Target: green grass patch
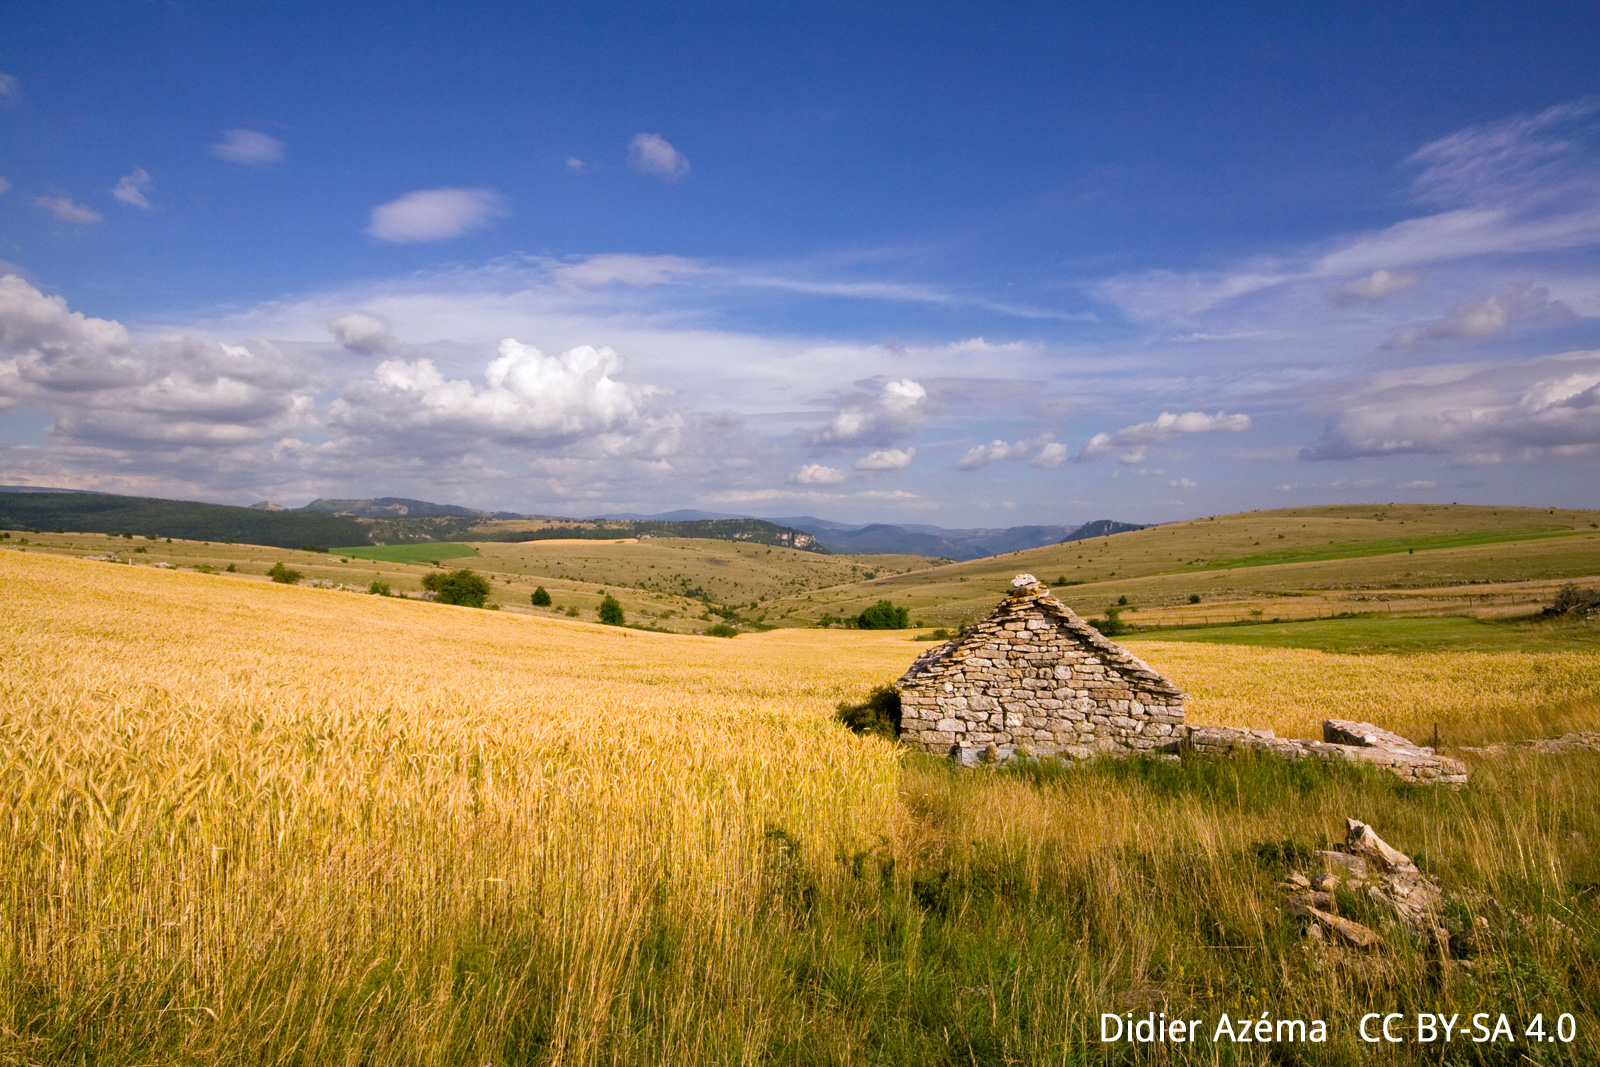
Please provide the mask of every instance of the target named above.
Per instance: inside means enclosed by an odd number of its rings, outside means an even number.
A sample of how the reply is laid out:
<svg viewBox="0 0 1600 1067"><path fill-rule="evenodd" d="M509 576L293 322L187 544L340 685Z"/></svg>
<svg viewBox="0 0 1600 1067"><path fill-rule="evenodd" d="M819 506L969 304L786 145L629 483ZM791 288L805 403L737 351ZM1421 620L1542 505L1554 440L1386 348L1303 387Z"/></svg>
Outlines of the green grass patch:
<svg viewBox="0 0 1600 1067"><path fill-rule="evenodd" d="M1204 561L1204 569L1264 566L1289 563L1322 561L1441 549L1456 548L1567 536L1582 532L1565 526L1538 526L1508 530L1482 530L1417 537L1339 542L1320 546L1296 546L1231 558Z"/></svg>
<svg viewBox="0 0 1600 1067"><path fill-rule="evenodd" d="M333 548L329 552L345 556L385 562L415 564L478 556L480 550L470 545L452 542L431 542L382 546L361 546Z"/></svg>
<svg viewBox="0 0 1600 1067"><path fill-rule="evenodd" d="M1362 617L1167 629L1144 631L1140 636L1153 640L1201 642L1238 646L1300 648L1351 654L1393 653L1398 654L1449 651L1494 652L1523 652L1600 651L1600 626L1590 623L1536 617L1508 620L1485 620L1456 616L1430 617Z"/></svg>

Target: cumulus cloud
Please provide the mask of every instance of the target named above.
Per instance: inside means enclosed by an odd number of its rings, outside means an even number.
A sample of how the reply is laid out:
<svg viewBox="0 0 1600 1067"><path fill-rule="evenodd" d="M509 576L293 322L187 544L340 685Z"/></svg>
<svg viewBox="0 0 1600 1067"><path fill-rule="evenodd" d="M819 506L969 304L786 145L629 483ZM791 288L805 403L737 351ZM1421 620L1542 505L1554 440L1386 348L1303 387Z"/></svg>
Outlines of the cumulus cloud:
<svg viewBox="0 0 1600 1067"><path fill-rule="evenodd" d="M1445 455L1457 463L1483 464L1486 457L1529 460L1587 454L1600 445L1600 352L1585 351L1518 362L1423 368L1385 374L1352 385L1317 441L1300 451L1303 460L1336 460L1407 454Z"/></svg>
<svg viewBox="0 0 1600 1067"><path fill-rule="evenodd" d="M1101 458L1123 448L1131 449L1119 457L1123 462L1132 463L1143 462L1147 446L1161 443L1183 434L1247 431L1251 425L1250 416L1243 414L1226 414L1220 411L1213 416L1199 411L1180 414L1163 412L1154 420L1125 427L1113 433L1096 433L1075 459L1079 461Z"/></svg>
<svg viewBox="0 0 1600 1067"><path fill-rule="evenodd" d="M827 427L812 435L813 444L849 444L890 438L904 433L920 425L929 414L927 390L919 383L909 378L886 381L872 401L847 406L838 411Z"/></svg>
<svg viewBox="0 0 1600 1067"><path fill-rule="evenodd" d="M257 350L174 335L139 346L120 323L72 312L60 297L47 296L17 276L0 277L0 405L30 404L55 414L54 436L61 441L124 447L132 445L156 449L259 441L301 425L311 403L306 377L270 345Z"/></svg>
<svg viewBox="0 0 1600 1067"><path fill-rule="evenodd" d="M857 460L854 466L857 470L877 472L899 470L909 465L916 452L914 447L904 449L882 449L873 451Z"/></svg>
<svg viewBox="0 0 1600 1067"><path fill-rule="evenodd" d="M218 158L238 165L257 167L281 162L285 154L285 146L282 141L261 132L243 128L225 130L220 140L210 146L211 153Z"/></svg>
<svg viewBox="0 0 1600 1067"><path fill-rule="evenodd" d="M843 481L847 475L839 469L816 463L807 463L793 473L791 480L800 484L831 484Z"/></svg>
<svg viewBox="0 0 1600 1067"><path fill-rule="evenodd" d="M1349 282L1334 291L1331 296L1335 303L1345 304L1364 303L1375 303L1390 295L1415 287L1422 282L1422 273L1415 271L1393 271L1380 269Z"/></svg>
<svg viewBox="0 0 1600 1067"><path fill-rule="evenodd" d="M56 197L40 196L33 199L35 206L49 213L59 222L79 226L88 225L102 221L103 216L91 208L78 204L66 197Z"/></svg>
<svg viewBox="0 0 1600 1067"><path fill-rule="evenodd" d="M581 172L586 170L587 166L584 160L574 156L569 156L565 162L566 169L570 172Z"/></svg>
<svg viewBox="0 0 1600 1067"><path fill-rule="evenodd" d="M112 190L112 194L119 202L149 211L151 206L146 194L152 183L151 177L145 170L136 167L133 171L121 178Z"/></svg>
<svg viewBox="0 0 1600 1067"><path fill-rule="evenodd" d="M484 367L484 386L463 380L447 380L430 360L387 360L377 367L372 378L352 383L331 409L335 421L346 429L383 437L408 436L421 432L467 440L488 440L525 444L556 443L582 437L636 430L643 421L642 404L655 390L616 379L622 361L613 349L578 346L554 357L508 337L500 343L498 356ZM605 443L606 448L623 445L618 441Z"/></svg>
<svg viewBox="0 0 1600 1067"><path fill-rule="evenodd" d="M638 133L630 141L628 152L630 165L640 173L654 174L667 179L676 179L688 173L690 165L686 157L658 133Z"/></svg>
<svg viewBox="0 0 1600 1067"><path fill-rule="evenodd" d="M329 332L340 345L350 351L366 355L376 354L390 350L396 344L387 324L374 316L359 312L351 312L333 319L328 325Z"/></svg>
<svg viewBox="0 0 1600 1067"><path fill-rule="evenodd" d="M1047 432L1033 438L1010 443L1000 439L977 445L968 450L956 464L958 470L973 471L983 468L994 462L1006 460L1027 460L1031 466L1041 469L1053 469L1058 467L1066 460L1066 447L1053 441L1053 435Z"/></svg>
<svg viewBox="0 0 1600 1067"><path fill-rule="evenodd" d="M505 198L489 189L441 188L411 192L373 209L366 232L373 237L392 243L415 243L448 239L482 227L508 214Z"/></svg>
<svg viewBox="0 0 1600 1067"><path fill-rule="evenodd" d="M1456 306L1445 318L1427 326L1407 328L1394 335L1383 347L1389 349L1417 349L1437 340L1472 339L1490 336L1502 331L1513 322L1523 320L1570 321L1576 315L1564 301L1551 299L1548 288L1511 283L1496 293Z"/></svg>

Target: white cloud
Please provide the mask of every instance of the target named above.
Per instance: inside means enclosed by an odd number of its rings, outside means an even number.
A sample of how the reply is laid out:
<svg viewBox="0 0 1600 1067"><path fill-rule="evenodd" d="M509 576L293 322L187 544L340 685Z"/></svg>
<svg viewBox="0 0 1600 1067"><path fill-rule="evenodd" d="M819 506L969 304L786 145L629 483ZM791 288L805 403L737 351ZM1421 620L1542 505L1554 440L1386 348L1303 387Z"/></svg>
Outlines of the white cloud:
<svg viewBox="0 0 1600 1067"><path fill-rule="evenodd" d="M630 165L642 173L655 174L667 179L676 179L688 173L690 165L686 157L658 133L638 133L630 141L628 152Z"/></svg>
<svg viewBox="0 0 1600 1067"><path fill-rule="evenodd" d="M916 452L914 447L904 449L882 449L873 451L857 460L855 469L865 471L890 471L903 469L909 465Z"/></svg>
<svg viewBox="0 0 1600 1067"><path fill-rule="evenodd" d="M1029 461L1030 466L1046 470L1059 468L1068 458L1067 446L1063 443L1057 442L1050 442L1038 451Z"/></svg>
<svg viewBox="0 0 1600 1067"><path fill-rule="evenodd" d="M587 170L587 164L580 158L573 156L569 156L565 162L566 169L570 172L581 172Z"/></svg>
<svg viewBox="0 0 1600 1067"><path fill-rule="evenodd" d="M278 351L265 345L259 354L248 348L174 336L137 346L122 324L69 311L64 299L46 296L17 276L0 277L0 405L30 404L56 415L52 436L64 444L165 449L263 440L301 423L311 404L304 375Z"/></svg>
<svg viewBox="0 0 1600 1067"><path fill-rule="evenodd" d="M562 285L577 289L589 289L614 284L645 287L671 283L687 276L706 273L708 269L693 260L671 255L598 254L571 262L545 261L550 276Z"/></svg>
<svg viewBox="0 0 1600 1067"><path fill-rule="evenodd" d="M464 380L447 380L429 358L415 361L388 360L377 367L372 378L352 383L331 410L335 421L349 430L383 437L408 436L423 432L469 440L490 439L511 443L538 444L633 430L642 419L641 403L655 391L650 387L623 383L614 376L622 361L613 349L579 346L552 357L508 337L499 344L499 356L485 366L483 387ZM606 442L604 447L621 446L621 442Z"/></svg>
<svg viewBox="0 0 1600 1067"><path fill-rule="evenodd" d="M1336 401L1337 413L1328 421L1319 440L1301 451L1300 459L1335 460L1406 454L1450 455L1452 462L1482 464L1486 457L1532 460L1585 454L1600 445L1600 351L1582 351L1524 361L1418 368L1381 374L1351 385Z"/></svg>
<svg viewBox="0 0 1600 1067"><path fill-rule="evenodd" d="M261 132L242 128L225 130L220 140L210 146L211 153L218 158L242 166L261 166L281 162L285 154L285 146L282 141Z"/></svg>
<svg viewBox="0 0 1600 1067"><path fill-rule="evenodd" d="M1428 326L1407 328L1396 334L1383 347L1391 349L1414 349L1436 340L1482 338L1501 332L1512 322L1522 320L1570 321L1575 314L1565 302L1551 299L1547 288L1521 284L1509 284L1496 293L1457 306L1443 319Z"/></svg>
<svg viewBox="0 0 1600 1067"><path fill-rule="evenodd" d="M1433 480L1422 480L1418 479L1403 483L1396 487L1401 489L1420 490L1437 488L1437 482Z"/></svg>
<svg viewBox="0 0 1600 1067"><path fill-rule="evenodd" d="M448 239L485 226L509 213L505 200L499 193L486 189L441 188L411 192L373 209L366 233L378 239L394 243L415 243Z"/></svg>
<svg viewBox="0 0 1600 1067"><path fill-rule="evenodd" d="M79 226L92 224L102 221L103 217L100 213L86 206L75 203L70 198L41 196L34 198L34 205L49 213L60 222Z"/></svg>
<svg viewBox="0 0 1600 1067"><path fill-rule="evenodd" d="M1125 463L1143 462L1146 446L1159 444L1181 434L1247 431L1251 425L1250 416L1243 414L1226 414L1220 411L1213 416L1199 411L1180 414L1163 412L1154 420L1125 427L1113 433L1099 433L1093 436L1076 458L1080 461L1103 457L1119 448L1132 447L1131 451L1119 458Z"/></svg>
<svg viewBox="0 0 1600 1067"><path fill-rule="evenodd" d="M971 447L956 464L957 470L972 471L985 467L994 462L1009 460L1024 460L1037 469L1057 469L1068 459L1066 445L1054 441L1052 432L1044 432L1033 438L1020 440L1012 444L1000 439Z"/></svg>
<svg viewBox="0 0 1600 1067"><path fill-rule="evenodd" d="M1198 488L1198 484L1187 478L1181 478L1168 482L1168 487L1176 489L1191 490Z"/></svg>
<svg viewBox="0 0 1600 1067"><path fill-rule="evenodd" d="M136 167L133 171L121 178L112 190L112 195L122 203L149 211L151 206L146 194L152 183L151 177L145 170Z"/></svg>
<svg viewBox="0 0 1600 1067"><path fill-rule="evenodd" d="M1414 271L1393 271L1379 269L1343 285L1332 294L1332 299L1337 303L1375 303L1390 295L1415 287L1422 282L1422 273Z"/></svg>
<svg viewBox="0 0 1600 1067"><path fill-rule="evenodd" d="M921 384L908 377L884 382L877 396L870 402L847 406L838 411L827 427L811 436L813 443L830 444L848 444L876 439L880 440L904 433L921 424L928 415L927 392Z"/></svg>
<svg viewBox="0 0 1600 1067"><path fill-rule="evenodd" d="M843 481L847 475L839 469L815 463L807 463L798 469L791 477L792 481L802 484L831 484Z"/></svg>
<svg viewBox="0 0 1600 1067"><path fill-rule="evenodd" d="M351 312L334 319L327 324L329 331L338 343L349 351L369 355L390 350L396 344L387 324L374 316L359 312Z"/></svg>
<svg viewBox="0 0 1600 1067"><path fill-rule="evenodd" d="M10 182L2 176L0 176L0 196L10 190L11 186Z"/></svg>
<svg viewBox="0 0 1600 1067"><path fill-rule="evenodd" d="M11 103L20 93L20 82L13 76L0 72L0 104Z"/></svg>

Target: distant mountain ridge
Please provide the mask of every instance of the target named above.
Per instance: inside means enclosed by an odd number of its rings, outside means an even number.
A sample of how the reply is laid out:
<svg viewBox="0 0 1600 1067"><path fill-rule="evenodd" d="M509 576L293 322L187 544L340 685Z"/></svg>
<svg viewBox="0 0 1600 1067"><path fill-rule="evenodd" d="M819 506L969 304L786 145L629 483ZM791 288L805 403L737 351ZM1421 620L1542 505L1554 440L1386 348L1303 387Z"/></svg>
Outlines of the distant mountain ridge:
<svg viewBox="0 0 1600 1067"><path fill-rule="evenodd" d="M1101 518L1078 526L1048 525L1028 525L1000 528L953 529L923 524L846 524L811 516L772 517L766 521L812 534L827 551L843 554L915 554L963 561L1145 528L1141 525ZM680 510L654 515L623 513L596 517L611 520L650 521L673 521L727 519L735 516L690 510Z"/></svg>
<svg viewBox="0 0 1600 1067"><path fill-rule="evenodd" d="M568 538L607 539L634 536L678 537L741 541L840 554L916 555L963 561L1144 528L1104 518L1078 526L1030 525L1001 528L951 529L928 525L846 524L810 516L766 519L687 509L652 515L622 513L581 519L485 510L398 497L318 499L300 508L289 509L264 501L245 507L26 486L0 486L0 527L70 528L80 532L131 533L289 547L431 542L463 539L517 541ZM506 528L506 520L549 524L527 529Z"/></svg>

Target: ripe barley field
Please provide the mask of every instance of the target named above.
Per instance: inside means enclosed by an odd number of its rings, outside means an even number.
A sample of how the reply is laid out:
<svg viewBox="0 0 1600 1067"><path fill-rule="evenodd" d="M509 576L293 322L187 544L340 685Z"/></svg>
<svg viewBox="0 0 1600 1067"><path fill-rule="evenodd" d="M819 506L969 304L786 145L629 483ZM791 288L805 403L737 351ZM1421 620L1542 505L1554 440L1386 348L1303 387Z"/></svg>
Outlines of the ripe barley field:
<svg viewBox="0 0 1600 1067"><path fill-rule="evenodd" d="M0 1064L894 1064L1363 1062L1355 1021L1369 1009L1575 1013L1580 1041L1517 1051L1545 1063L1593 1061L1600 989L1600 759L1476 761L1474 786L1460 792L1420 789L1360 769L1263 763L1169 765L1139 763L965 771L845 732L832 708L894 678L923 646L893 632L783 630L722 641L5 551L0 561ZM1137 649L1196 693L1192 717L1220 722L1254 707L1254 724L1295 732L1310 709L1360 708L1402 731L1435 715L1481 732L1593 719L1600 681L1593 663L1546 656L1366 657L1169 643ZM1341 836L1346 814L1368 820L1453 889L1451 921L1472 968L1442 967L1421 945L1352 898L1344 907L1384 931L1387 948L1370 956L1310 946L1272 885L1310 849ZM1142 1051L1095 1041L1100 1011L1326 1018L1329 1043L1276 1049L1212 1044Z"/></svg>

